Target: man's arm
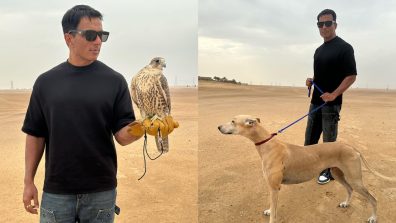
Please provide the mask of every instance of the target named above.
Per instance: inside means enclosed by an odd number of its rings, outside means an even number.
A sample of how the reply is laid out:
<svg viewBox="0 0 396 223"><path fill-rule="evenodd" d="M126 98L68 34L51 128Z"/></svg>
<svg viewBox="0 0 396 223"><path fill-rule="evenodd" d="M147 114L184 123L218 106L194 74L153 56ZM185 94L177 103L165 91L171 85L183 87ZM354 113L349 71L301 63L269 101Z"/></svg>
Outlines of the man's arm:
<svg viewBox="0 0 396 223"><path fill-rule="evenodd" d="M43 155L45 142L44 138L28 135L26 136L25 159L25 173L24 182L23 201L25 210L33 214L37 214L37 208L39 207L38 196L38 192L36 187L34 183L34 179L38 166ZM31 203L33 199L33 206Z"/></svg>
<svg viewBox="0 0 396 223"><path fill-rule="evenodd" d="M120 129L114 136L116 140L120 145L125 146L141 138L143 136L134 136L127 132L130 127L131 126L127 125L126 126Z"/></svg>
<svg viewBox="0 0 396 223"><path fill-rule="evenodd" d="M356 75L350 75L344 78L344 79L341 83L338 88L331 93L326 92L319 97L321 97L323 101L328 102L335 100L338 96L342 94L354 83L356 79Z"/></svg>

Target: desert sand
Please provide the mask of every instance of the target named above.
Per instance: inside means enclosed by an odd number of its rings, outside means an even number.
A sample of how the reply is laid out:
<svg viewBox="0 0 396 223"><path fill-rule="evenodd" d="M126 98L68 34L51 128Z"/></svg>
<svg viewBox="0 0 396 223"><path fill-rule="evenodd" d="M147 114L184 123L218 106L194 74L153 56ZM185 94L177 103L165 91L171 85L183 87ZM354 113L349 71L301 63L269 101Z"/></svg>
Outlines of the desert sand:
<svg viewBox="0 0 396 223"><path fill-rule="evenodd" d="M269 222L269 217L263 216L262 212L269 207L269 194L262 176L260 159L253 143L247 139L240 136L228 135L223 135L217 130L217 125L230 121L233 116L240 114L249 114L260 118L262 125L266 127L268 131L275 132L307 113L310 100L307 96L307 88L302 88L262 86L249 86L199 81L199 99L198 164L199 222L205 223L228 222ZM396 91L357 89L352 89L344 94L344 102L341 112L338 141L343 141L352 145L359 149L373 169L387 176L395 177L396 163ZM333 181L326 185L318 185L315 179L305 183L296 185L283 185L279 196L278 207L278 219L280 223L319 222L336 222L340 223L365 222L371 214L371 208L366 200L358 194L353 194L351 205L348 209L341 209L336 206L346 198L346 190L338 183ZM369 191L378 199L378 221L384 223L396 222L396 182L389 182L377 177L364 168L363 173L363 180ZM306 123L305 119L275 137L279 140L303 146Z"/></svg>
<svg viewBox="0 0 396 223"><path fill-rule="evenodd" d="M141 181L136 180L143 174L142 140L124 147L117 145L118 161L118 190L117 203L121 208L121 214L115 218L115 222L200 222L204 223L227 222L268 222L269 218L262 215L262 211L268 208L268 192L262 176L260 160L253 143L243 137L219 134L218 125L228 121L236 114L250 114L259 117L263 125L270 131L276 131L305 114L308 108L309 102L305 88L261 86L250 86L204 82L200 82L198 90L194 88L171 88L173 115L182 125L170 135L170 152L156 160L147 162L148 173ZM339 141L343 141L355 146L362 152L372 168L387 176L395 176L396 162L396 91L352 89L345 94L339 127ZM2 129L0 136L1 150L0 195L4 210L0 215L1 222L38 222L38 216L26 213L22 204L25 134L20 131L31 91L0 91L0 122ZM342 223L363 222L370 216L371 209L366 200L357 194L353 195L351 206L347 209L341 209L336 206L347 196L345 190L335 181L321 187L313 180L303 184L282 186L279 201L278 212L279 222L338 222ZM368 189L378 199L378 212L379 222L391 223L396 221L396 182L388 182L363 169L363 179ZM299 145L303 145L306 118L276 137L280 140ZM42 159L36 177L36 183L40 196L43 183L44 163ZM149 138L149 153L153 155L157 154L154 141Z"/></svg>
<svg viewBox="0 0 396 223"><path fill-rule="evenodd" d="M156 160L147 162L147 172L143 179L138 181L144 170L142 153L143 139L124 147L117 145L118 163L118 174L117 203L121 210L121 214L115 217L115 223L140 222L197 222L198 211L197 204L197 187L198 183L197 156L198 109L197 102L197 88L171 88L172 106L172 115L180 123L180 127L169 136L170 152ZM24 209L22 201L24 170L24 156L25 134L20 130L23 122L31 91L0 91L0 122L1 126L0 139L1 150L0 175L0 194L3 210L0 214L1 222L14 223L25 223L38 222L38 216L27 213ZM38 169L35 181L41 199L44 171L44 160L42 160ZM148 140L148 150L152 157L157 154L155 144L152 137ZM139 112L135 111L138 117Z"/></svg>

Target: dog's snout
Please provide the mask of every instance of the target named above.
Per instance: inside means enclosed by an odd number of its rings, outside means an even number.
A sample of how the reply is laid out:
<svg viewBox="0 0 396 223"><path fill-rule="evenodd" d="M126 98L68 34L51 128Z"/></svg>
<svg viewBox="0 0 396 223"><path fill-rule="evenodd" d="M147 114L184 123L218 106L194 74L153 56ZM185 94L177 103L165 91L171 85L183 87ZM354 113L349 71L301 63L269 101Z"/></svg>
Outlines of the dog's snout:
<svg viewBox="0 0 396 223"><path fill-rule="evenodd" d="M227 125L220 125L219 124L218 129L222 134L232 134L232 133Z"/></svg>
<svg viewBox="0 0 396 223"><path fill-rule="evenodd" d="M225 131L224 127L222 126L224 125L220 125L219 124L218 129L222 134L226 134Z"/></svg>

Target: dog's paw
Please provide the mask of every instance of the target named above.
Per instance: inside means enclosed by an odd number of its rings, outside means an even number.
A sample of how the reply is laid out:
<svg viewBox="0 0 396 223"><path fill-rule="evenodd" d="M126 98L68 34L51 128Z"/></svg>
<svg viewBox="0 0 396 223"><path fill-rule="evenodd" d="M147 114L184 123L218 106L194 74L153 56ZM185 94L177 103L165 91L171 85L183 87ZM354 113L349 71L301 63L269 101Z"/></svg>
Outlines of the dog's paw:
<svg viewBox="0 0 396 223"><path fill-rule="evenodd" d="M376 223L377 221L376 217L372 216L368 219L368 221L366 222L371 223Z"/></svg>
<svg viewBox="0 0 396 223"><path fill-rule="evenodd" d="M263 213L264 215L269 216L270 216L270 212L271 212L269 208L267 211L266 209Z"/></svg>
<svg viewBox="0 0 396 223"><path fill-rule="evenodd" d="M344 208L346 208L350 205L345 201L341 203L340 202L339 207Z"/></svg>

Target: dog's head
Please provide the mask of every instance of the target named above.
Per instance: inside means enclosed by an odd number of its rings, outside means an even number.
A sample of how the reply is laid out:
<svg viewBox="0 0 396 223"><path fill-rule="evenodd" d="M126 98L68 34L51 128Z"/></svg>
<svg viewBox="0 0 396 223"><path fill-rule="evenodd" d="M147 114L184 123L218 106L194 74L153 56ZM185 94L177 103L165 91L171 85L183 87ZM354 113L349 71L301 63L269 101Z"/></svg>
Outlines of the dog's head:
<svg viewBox="0 0 396 223"><path fill-rule="evenodd" d="M249 135L249 131L250 133L253 127L254 129L259 122L260 124L260 119L249 115L238 115L233 118L232 121L222 125L218 126L219 131L224 134L246 135Z"/></svg>

